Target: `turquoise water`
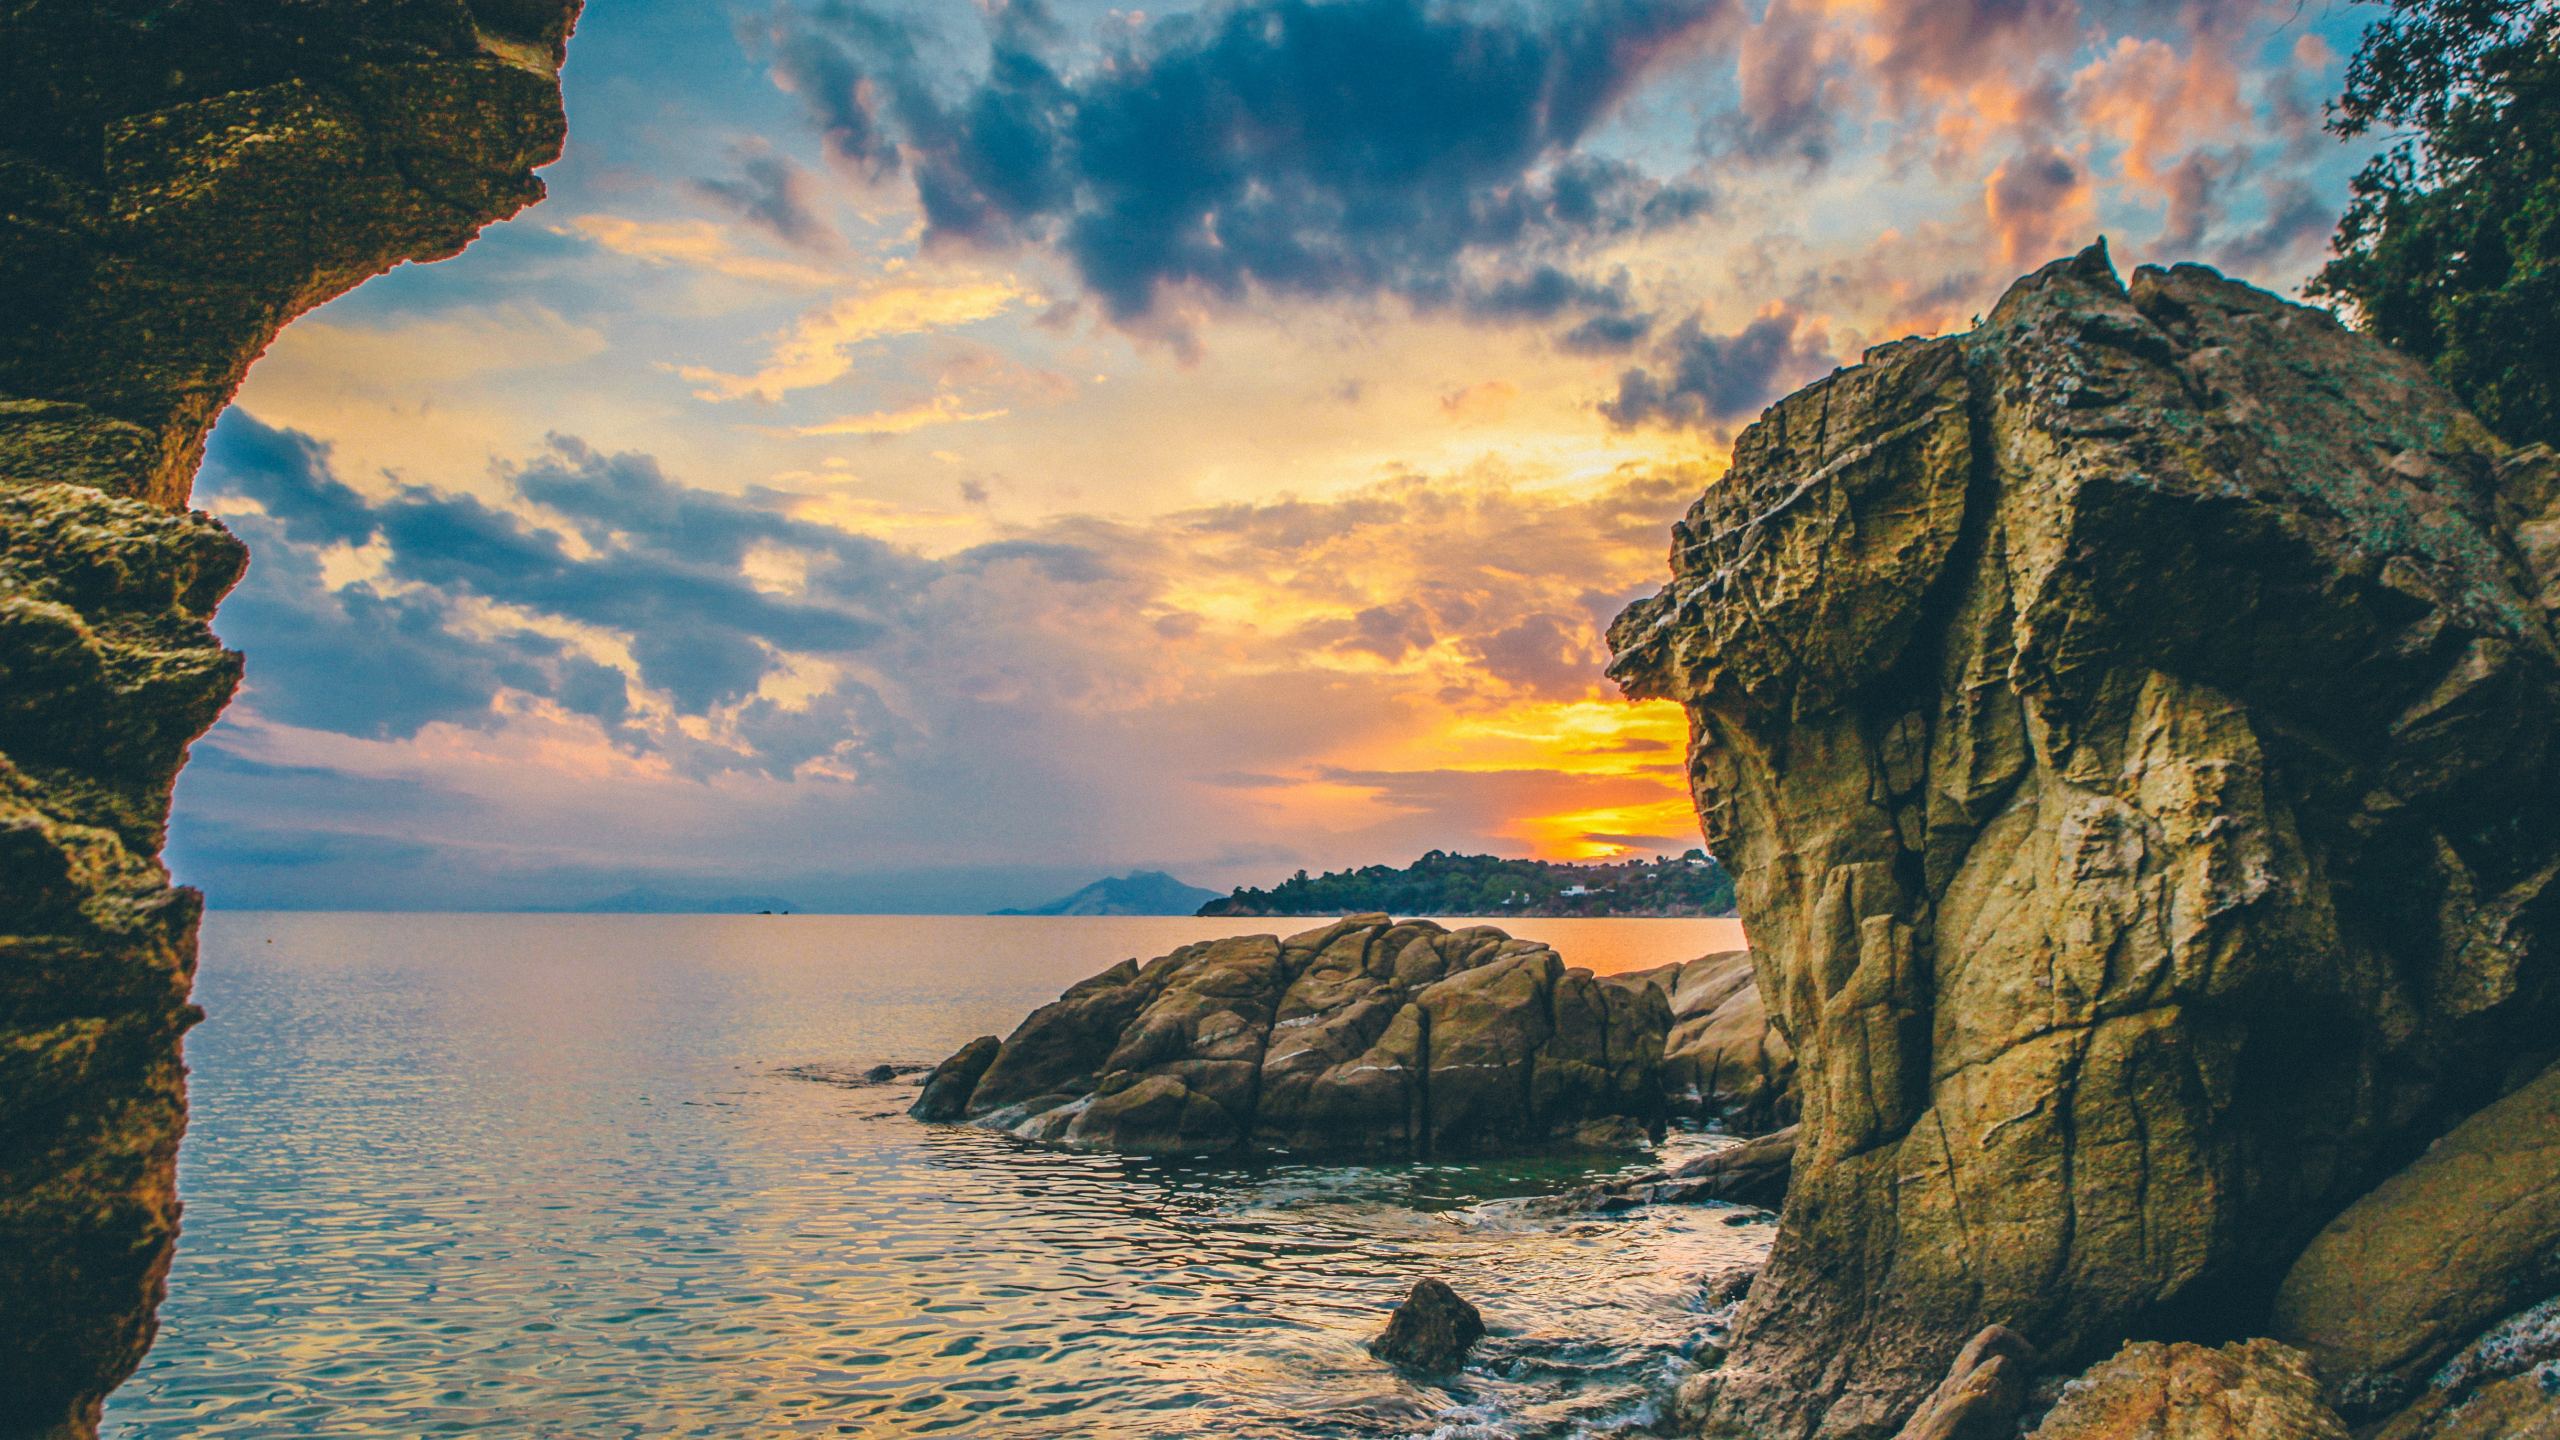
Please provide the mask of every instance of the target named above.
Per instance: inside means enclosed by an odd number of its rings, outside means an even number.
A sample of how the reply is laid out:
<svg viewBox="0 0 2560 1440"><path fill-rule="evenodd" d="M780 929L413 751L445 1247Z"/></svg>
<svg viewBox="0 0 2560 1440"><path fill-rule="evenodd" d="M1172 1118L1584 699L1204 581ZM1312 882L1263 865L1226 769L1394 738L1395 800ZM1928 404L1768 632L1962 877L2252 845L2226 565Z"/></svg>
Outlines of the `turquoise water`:
<svg viewBox="0 0 2560 1440"><path fill-rule="evenodd" d="M1517 1436L1635 1433L1708 1324L1696 1301L1701 1277L1759 1257L1768 1229L1705 1207L1616 1219L1531 1219L1506 1202L1593 1177L1593 1162L1375 1167L1183 1165L1044 1151L986 1132L908 1121L909 1085L839 1084L875 1062L929 1062L1118 959L1245 927L1233 921L1043 918L216 915L207 918L198 996L211 1017L189 1039L195 1117L180 1161L186 1227L154 1350L108 1407L106 1433L129 1440L307 1437L968 1436L972 1437ZM1481 1306L1496 1334L1447 1386L1400 1377L1360 1348L1413 1279L1441 1275ZM1713 921L1522 921L1512 925L1601 970L1658 963L1730 944Z"/></svg>

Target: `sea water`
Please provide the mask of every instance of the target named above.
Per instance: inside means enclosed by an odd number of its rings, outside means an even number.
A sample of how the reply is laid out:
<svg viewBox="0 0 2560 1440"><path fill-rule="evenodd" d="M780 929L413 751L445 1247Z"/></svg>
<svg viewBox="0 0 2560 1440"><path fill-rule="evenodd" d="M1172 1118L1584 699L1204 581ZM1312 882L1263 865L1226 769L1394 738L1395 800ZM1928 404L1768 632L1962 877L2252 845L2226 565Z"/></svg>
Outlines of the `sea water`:
<svg viewBox="0 0 2560 1440"><path fill-rule="evenodd" d="M1699 1282L1763 1254L1769 1226L1720 1207L1674 1207L1617 1217L1536 1218L1516 1202L1663 1157L1373 1166L1175 1163L1045 1150L985 1131L908 1120L912 1083L860 1084L869 1065L930 1062L1112 963L1215 935L1313 922L1114 918L453 916L213 913L206 919L198 996L209 1017L188 1039L193 1117L180 1162L184 1230L155 1347L107 1408L106 1434L130 1440L243 1440L247 1437L1168 1437L1641 1435L1713 1324ZM1401 1294L1421 1276L1441 1276L1481 1307L1494 1333L1460 1374L1437 1382L1381 1366L1362 1349ZM1508 921L1602 972L1734 947L1729 921ZM1668 1154L1718 1142L1675 1135Z"/></svg>

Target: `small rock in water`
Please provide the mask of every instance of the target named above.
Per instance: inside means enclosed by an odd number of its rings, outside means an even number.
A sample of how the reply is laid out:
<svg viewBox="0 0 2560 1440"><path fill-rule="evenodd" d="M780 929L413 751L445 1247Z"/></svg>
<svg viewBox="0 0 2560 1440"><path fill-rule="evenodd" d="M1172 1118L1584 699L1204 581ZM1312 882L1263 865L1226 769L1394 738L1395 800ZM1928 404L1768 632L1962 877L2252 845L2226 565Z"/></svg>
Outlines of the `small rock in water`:
<svg viewBox="0 0 2560 1440"><path fill-rule="evenodd" d="M899 1074L899 1067L885 1063L872 1066L863 1076L869 1083L880 1084L889 1082Z"/></svg>
<svg viewBox="0 0 2560 1440"><path fill-rule="evenodd" d="M1429 1278L1417 1282L1409 1296L1392 1314L1384 1331L1367 1347L1376 1358L1418 1370L1438 1373L1455 1369L1472 1346L1486 1333L1479 1310L1439 1279Z"/></svg>
<svg viewBox="0 0 2560 1440"><path fill-rule="evenodd" d="M1740 1301L1747 1297L1750 1288L1759 1271L1757 1266L1743 1266L1721 1271L1708 1279L1703 1288L1703 1299L1709 1309L1718 1309Z"/></svg>

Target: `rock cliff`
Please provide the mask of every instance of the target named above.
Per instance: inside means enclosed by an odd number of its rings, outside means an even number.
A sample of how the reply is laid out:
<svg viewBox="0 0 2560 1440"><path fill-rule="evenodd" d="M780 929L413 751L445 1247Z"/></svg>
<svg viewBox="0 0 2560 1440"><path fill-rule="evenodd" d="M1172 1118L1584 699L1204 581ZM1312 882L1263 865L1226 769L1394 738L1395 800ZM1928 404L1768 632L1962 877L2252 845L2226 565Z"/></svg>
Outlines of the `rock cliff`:
<svg viewBox="0 0 2560 1440"><path fill-rule="evenodd" d="M2130 1338L2213 1342L2266 1331L2277 1285L2320 1228L2463 1117L2524 1082L2560 1044L2552 930L2560 902L2560 652L2553 639L2560 512L2548 453L2510 453L2413 364L2305 309L2191 266L2119 279L2097 249L2023 279L1972 333L1891 345L1777 405L1738 440L1732 470L1675 529L1670 586L1618 619L1613 671L1631 695L1679 700L1691 719L1690 777L1709 847L1734 870L1768 1008L1799 1063L1803 1127L1783 1228L1708 1404L1709 1430L1785 1439L1890 1435L1986 1324L2021 1332L2052 1369L2078 1369Z"/></svg>
<svg viewBox="0 0 2560 1440"><path fill-rule="evenodd" d="M172 786L189 744L219 715L241 673L207 625L246 557L222 527L184 507L206 432L253 360L290 318L405 259L442 258L542 193L530 171L558 155L564 134L557 75L577 0L308 0L289 6L129 0L23 0L0 18L0 384L0 1318L0 1438L92 1434L101 1400L141 1359L178 1227L173 1165L185 1115L181 1037L190 1023L198 897L171 885L158 859Z"/></svg>
<svg viewBox="0 0 2560 1440"><path fill-rule="evenodd" d="M1004 1041L976 1040L936 1069L915 1109L921 1119L973 1121L1046 1142L1140 1154L1218 1153L1245 1149L1394 1157L1480 1153L1578 1140L1613 1143L1661 1130L1664 1112L1663 1047L1672 1019L1662 986L1568 970L1553 949L1484 926L1451 931L1432 923L1367 914L1291 937L1244 936L1190 945L1140 966L1133 959L1078 984L1028 1018Z"/></svg>

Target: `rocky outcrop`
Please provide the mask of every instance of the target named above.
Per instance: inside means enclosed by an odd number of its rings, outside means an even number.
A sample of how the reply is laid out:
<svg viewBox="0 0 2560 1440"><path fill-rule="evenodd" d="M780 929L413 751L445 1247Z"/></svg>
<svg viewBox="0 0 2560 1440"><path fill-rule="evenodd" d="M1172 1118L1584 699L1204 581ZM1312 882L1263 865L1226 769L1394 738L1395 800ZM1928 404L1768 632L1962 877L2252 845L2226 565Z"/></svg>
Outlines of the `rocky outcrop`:
<svg viewBox="0 0 2560 1440"><path fill-rule="evenodd" d="M2524 532L2555 515L2547 456L2510 454L2417 367L2310 311L2194 267L2138 272L2128 289L2097 250L2027 277L1969 334L1893 344L1777 405L1737 441L1732 469L1675 530L1671 584L1613 626L1614 673L1633 696L1677 699L1691 718L1690 776L1709 847L1734 870L1772 1011L1799 1064L1803 1130L1781 1237L1742 1317L1709 1426L1774 1439L1889 1436L1984 1324L2009 1325L2065 1369L2136 1335L2218 1337L2263 1326L2282 1273L2320 1227L2463 1116L2521 1082L2560 1044L2551 929L2560 904L2560 668L2548 578Z"/></svg>
<svg viewBox="0 0 2560 1440"><path fill-rule="evenodd" d="M916 1109L919 1118L964 1118L1045 1142L1134 1153L1211 1153L1248 1149L1337 1154L1444 1155L1643 1135L1662 1126L1662 1045L1671 1017L1658 986L1608 983L1566 966L1551 948L1482 926L1450 932L1435 924L1370 914L1291 937L1245 936L1193 944L1141 966L1132 959L1078 984L1025 1020L964 1087L969 1050L945 1063Z"/></svg>
<svg viewBox="0 0 2560 1440"><path fill-rule="evenodd" d="M934 1122L954 1122L964 1117L968 1099L996 1057L1001 1044L997 1036L978 1036L931 1070L910 1113L918 1119Z"/></svg>
<svg viewBox="0 0 2560 1440"><path fill-rule="evenodd" d="M2260 1338L2215 1349L2183 1342L2134 1344L2070 1382L2051 1411L2030 1434L2030 1440L2350 1440L2345 1424L2324 1402L2320 1386L2300 1352Z"/></svg>
<svg viewBox="0 0 2560 1440"><path fill-rule="evenodd" d="M2418 1160L2332 1220L2294 1264L2278 1293L2272 1335L2305 1350L2352 1415L2398 1406L2448 1356L2498 1318L2560 1288L2560 1066L2457 1126Z"/></svg>
<svg viewBox="0 0 2560 1440"><path fill-rule="evenodd" d="M1367 1346L1373 1356L1397 1365L1430 1373L1442 1373L1456 1369L1473 1346L1487 1333L1479 1311L1443 1281L1427 1278L1416 1283L1406 1300L1392 1313L1385 1329Z"/></svg>
<svg viewBox="0 0 2560 1440"><path fill-rule="evenodd" d="M1660 986L1671 1008L1674 1022L1665 1043L1664 1078L1673 1112L1710 1121L1741 1133L1767 1132L1797 1121L1794 1057L1784 1037L1769 1024L1750 951L1719 952L1624 978Z"/></svg>
<svg viewBox="0 0 2560 1440"><path fill-rule="evenodd" d="M2479 1337L2434 1374L2414 1402L2368 1435L2368 1440L2560 1440L2560 1297L2509 1317Z"/></svg>
<svg viewBox="0 0 2560 1440"><path fill-rule="evenodd" d="M486 223L539 197L531 169L557 155L563 135L557 73L575 0L313 0L292 6L29 2L10 6L0 51L0 402L0 1318L0 1437L87 1435L103 1398L141 1359L178 1225L173 1166L185 1115L180 1039L189 1023L198 897L171 886L158 858L172 785L189 744L215 719L241 674L206 624L245 561L237 542L184 504L206 432L254 358L292 316L403 260L454 254Z"/></svg>

